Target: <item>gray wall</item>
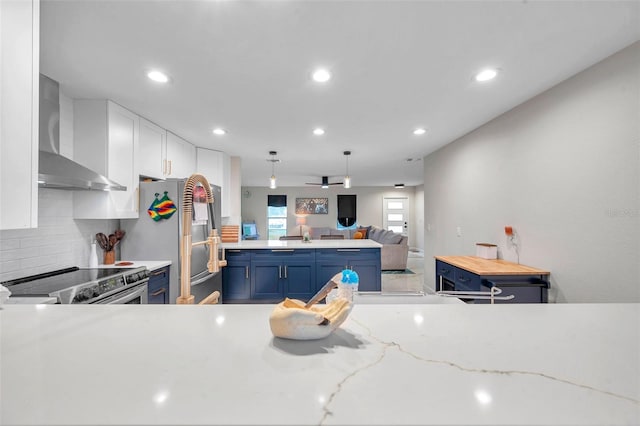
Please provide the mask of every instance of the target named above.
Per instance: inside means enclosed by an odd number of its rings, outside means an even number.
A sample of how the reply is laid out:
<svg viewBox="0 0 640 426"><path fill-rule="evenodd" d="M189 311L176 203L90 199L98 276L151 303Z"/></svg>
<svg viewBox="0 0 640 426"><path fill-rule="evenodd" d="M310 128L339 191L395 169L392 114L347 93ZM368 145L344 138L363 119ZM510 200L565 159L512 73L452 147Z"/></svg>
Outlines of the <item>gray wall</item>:
<svg viewBox="0 0 640 426"><path fill-rule="evenodd" d="M552 271L552 299L560 302L640 302L640 42L631 46L530 100L432 154L424 158L425 252L425 274L428 286L434 279L433 255L475 255L475 242L498 243L500 256L508 260L516 260L515 251L507 245L503 226L513 226L520 240L520 263ZM456 234L456 227L462 227L462 237Z"/></svg>
<svg viewBox="0 0 640 426"><path fill-rule="evenodd" d="M355 187L347 190L342 187L331 187L327 189L308 187L283 187L272 190L266 187L242 187L242 219L256 222L261 239L266 239L267 195L271 194L286 195L289 208L287 228L289 234L297 234L296 218L294 214L295 200L298 196L310 198L321 197L329 198L329 205L328 214L308 215L306 225L312 227L328 227L335 228L337 220L337 194L357 194L357 224L364 226L373 225L382 228L383 216L383 197L407 197L410 205L409 238L409 246L420 249L424 248L417 245L416 233L423 234L423 228L416 228L415 187L407 187L401 190L383 187Z"/></svg>

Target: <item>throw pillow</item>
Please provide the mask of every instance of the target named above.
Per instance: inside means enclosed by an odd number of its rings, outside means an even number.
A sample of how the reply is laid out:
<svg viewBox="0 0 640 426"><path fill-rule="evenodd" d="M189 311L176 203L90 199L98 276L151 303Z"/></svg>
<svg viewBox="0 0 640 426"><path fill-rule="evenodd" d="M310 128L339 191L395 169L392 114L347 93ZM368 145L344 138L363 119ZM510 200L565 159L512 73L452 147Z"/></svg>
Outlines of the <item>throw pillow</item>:
<svg viewBox="0 0 640 426"><path fill-rule="evenodd" d="M402 239L402 235L397 233L389 232L388 234L384 236L384 239L383 244L399 244Z"/></svg>
<svg viewBox="0 0 640 426"><path fill-rule="evenodd" d="M361 228L357 228L356 232L360 232L362 235L361 239L362 238L366 239L369 238L369 233L370 227L359 227Z"/></svg>
<svg viewBox="0 0 640 426"><path fill-rule="evenodd" d="M362 233L360 231L356 231L353 235L353 239L363 239L364 237Z"/></svg>

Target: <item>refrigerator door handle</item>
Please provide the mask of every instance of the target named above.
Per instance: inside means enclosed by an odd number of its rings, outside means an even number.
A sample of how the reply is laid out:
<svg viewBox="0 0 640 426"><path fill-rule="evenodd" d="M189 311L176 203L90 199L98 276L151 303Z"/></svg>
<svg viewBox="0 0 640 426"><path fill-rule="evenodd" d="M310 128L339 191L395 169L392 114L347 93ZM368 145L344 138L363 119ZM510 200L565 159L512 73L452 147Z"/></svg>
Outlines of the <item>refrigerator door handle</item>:
<svg viewBox="0 0 640 426"><path fill-rule="evenodd" d="M201 277L202 278L192 279L191 282L191 286L197 285L209 279L213 276L217 274L207 273L207 274Z"/></svg>

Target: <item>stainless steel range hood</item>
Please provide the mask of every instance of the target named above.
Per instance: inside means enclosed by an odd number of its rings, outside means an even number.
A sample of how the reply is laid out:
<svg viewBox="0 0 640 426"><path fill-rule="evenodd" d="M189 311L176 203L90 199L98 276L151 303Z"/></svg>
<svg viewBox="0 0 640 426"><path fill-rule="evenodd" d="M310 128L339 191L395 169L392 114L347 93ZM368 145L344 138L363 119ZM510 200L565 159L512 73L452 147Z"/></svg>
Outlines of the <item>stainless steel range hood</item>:
<svg viewBox="0 0 640 426"><path fill-rule="evenodd" d="M39 170L38 183L40 187L71 190L112 190L125 191L127 188L59 154L60 139L59 134L60 109L59 102L59 83L40 73L39 134Z"/></svg>

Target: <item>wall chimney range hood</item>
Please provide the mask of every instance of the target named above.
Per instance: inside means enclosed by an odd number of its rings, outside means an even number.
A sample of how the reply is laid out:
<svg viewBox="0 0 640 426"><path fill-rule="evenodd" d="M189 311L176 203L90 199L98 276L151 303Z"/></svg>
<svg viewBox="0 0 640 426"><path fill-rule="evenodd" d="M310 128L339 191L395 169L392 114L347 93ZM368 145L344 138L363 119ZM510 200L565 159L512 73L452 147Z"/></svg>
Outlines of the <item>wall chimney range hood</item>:
<svg viewBox="0 0 640 426"><path fill-rule="evenodd" d="M40 73L39 132L39 168L38 183L39 187L47 188L73 190L101 190L108 191L112 190L125 191L126 187L119 184L59 154L60 139L59 134L60 109L59 102L59 83Z"/></svg>

